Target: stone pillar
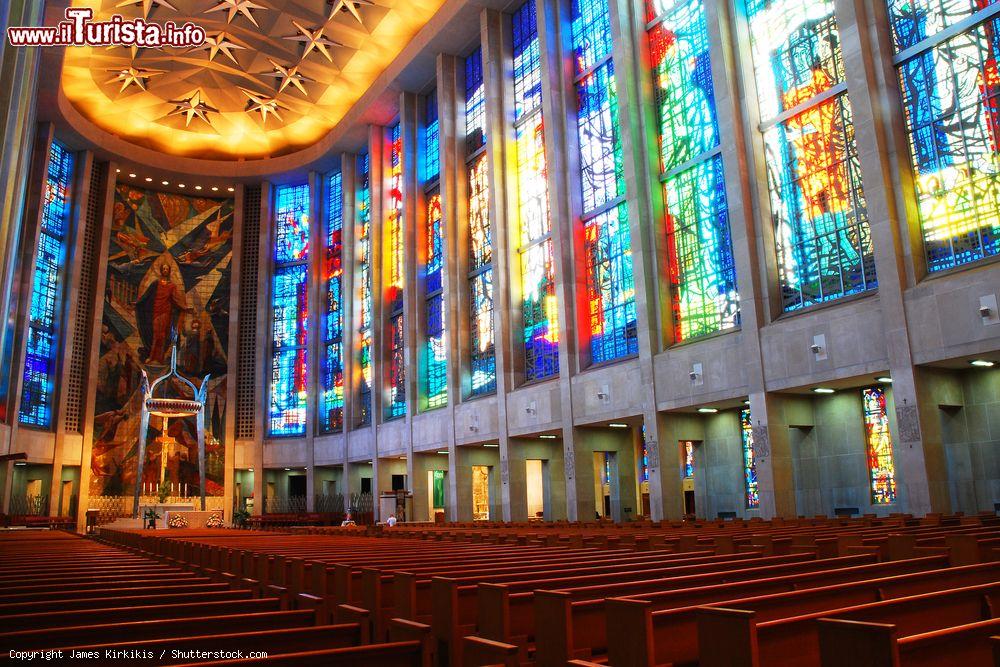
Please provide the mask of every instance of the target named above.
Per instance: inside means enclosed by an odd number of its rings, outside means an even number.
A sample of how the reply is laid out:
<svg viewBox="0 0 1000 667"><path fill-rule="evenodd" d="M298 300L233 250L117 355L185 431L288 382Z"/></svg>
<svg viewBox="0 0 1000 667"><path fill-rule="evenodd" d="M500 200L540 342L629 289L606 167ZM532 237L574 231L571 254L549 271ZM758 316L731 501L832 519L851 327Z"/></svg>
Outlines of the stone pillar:
<svg viewBox="0 0 1000 667"><path fill-rule="evenodd" d="M263 390L256 392L256 401L259 418L255 431L253 456L254 466L254 494L253 515L261 515L264 510L266 483L265 456L264 449L268 435L270 378L267 370L270 366L271 341L270 326L272 309L270 304L273 269L273 186L267 181L261 183L260 239L258 259L258 281L256 321L257 350L263 358L258 361L255 371L257 378L256 386Z"/></svg>
<svg viewBox="0 0 1000 667"><path fill-rule="evenodd" d="M312 390L307 393L305 436L306 498L306 512L315 512L315 443L318 426L318 402L321 370L321 360L324 349L322 338L324 312L321 307L325 300L325 277L323 271L326 243L324 207L325 179L318 172L310 171L308 175L309 201L309 242L310 246L307 291L308 314L307 329L307 384Z"/></svg>
<svg viewBox="0 0 1000 667"><path fill-rule="evenodd" d="M446 496L446 515L449 520L455 520L457 489L455 485L454 467L450 465L456 445L455 411L463 396L463 370L468 368L469 314L469 296L467 287L468 209L465 194L467 185L464 155L465 122L464 109L464 64L461 58L449 55L438 55L436 62L441 174L439 182L442 203L444 264L443 285L446 314L446 342L448 353L447 377L448 397L448 419L446 447L449 453L448 489Z"/></svg>
<svg viewBox="0 0 1000 667"><path fill-rule="evenodd" d="M425 339L424 311L419 279L418 248L422 244L424 226L426 222L423 187L418 168L418 156L422 142L420 136L424 126L423 113L423 99L412 93L405 92L400 95L400 114L403 209L401 225L404 250L403 266L404 286L403 296L405 384L406 412L404 418L406 422L404 450L406 454L406 473L410 491L413 492L413 419L419 408L421 396L421 382L419 346Z"/></svg>
<svg viewBox="0 0 1000 667"><path fill-rule="evenodd" d="M231 524L236 490L235 477L235 470L237 394L237 376L239 372L239 337L240 289L243 254L244 226L244 197L245 189L242 184L236 184L233 195L234 200L232 250L230 265L230 289L227 364L226 401L226 415L223 434L224 448L223 512L226 525Z"/></svg>
<svg viewBox="0 0 1000 667"><path fill-rule="evenodd" d="M511 273L516 254L510 247L511 221L517 218L516 168L512 126L513 106L512 57L508 14L492 10L484 10L481 14L481 31L487 131L487 159L489 167L490 217L493 235L493 273L494 325L498 422L497 430L499 447L502 519L510 520L509 449L507 394L515 388L513 332L519 330L510 321L521 312L513 307ZM468 498L462 498L466 511L471 515L471 470L463 470L462 476L454 467L450 476L461 488L467 487ZM455 457L455 462L461 465L465 457Z"/></svg>
<svg viewBox="0 0 1000 667"><path fill-rule="evenodd" d="M384 264L382 250L382 242L384 235L385 207L387 199L389 163L390 156L385 127L372 125L369 128L371 239L372 321L371 350L372 378L371 396L372 472L373 515L375 522L379 521L379 425L384 419L384 397L385 375L384 368L385 344L383 334L385 327L385 320L383 312L383 282Z"/></svg>
<svg viewBox="0 0 1000 667"><path fill-rule="evenodd" d="M349 505L353 487L349 473L350 461L350 441L356 419L357 397L355 375L355 364L357 356L357 319L355 308L357 303L355 274L356 262L356 199L357 183L356 154L342 153L340 157L343 197L342 250L341 264L343 268L341 289L343 321L342 336L344 391L343 426L343 449L341 490L346 510Z"/></svg>

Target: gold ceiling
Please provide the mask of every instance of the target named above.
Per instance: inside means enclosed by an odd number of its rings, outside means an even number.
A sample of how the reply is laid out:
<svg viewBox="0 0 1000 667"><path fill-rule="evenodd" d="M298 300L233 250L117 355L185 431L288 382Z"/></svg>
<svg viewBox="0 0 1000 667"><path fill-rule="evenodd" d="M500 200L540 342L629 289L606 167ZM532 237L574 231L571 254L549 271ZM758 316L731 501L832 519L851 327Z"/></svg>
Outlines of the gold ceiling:
<svg viewBox="0 0 1000 667"><path fill-rule="evenodd" d="M67 47L61 84L67 99L83 116L103 130L139 146L186 157L219 160L253 159L282 156L309 146L327 134L442 4L441 0L122 0L74 0L72 6L94 8L94 20L108 20L114 13L158 23L190 21L204 28L209 39L199 48Z"/></svg>

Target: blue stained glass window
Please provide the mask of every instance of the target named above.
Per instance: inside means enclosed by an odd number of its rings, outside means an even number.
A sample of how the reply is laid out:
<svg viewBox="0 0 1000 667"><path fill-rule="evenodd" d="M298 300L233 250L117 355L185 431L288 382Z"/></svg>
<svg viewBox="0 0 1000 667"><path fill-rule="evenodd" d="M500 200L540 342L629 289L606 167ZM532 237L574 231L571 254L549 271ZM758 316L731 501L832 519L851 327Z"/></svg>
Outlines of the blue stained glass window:
<svg viewBox="0 0 1000 667"><path fill-rule="evenodd" d="M650 26L648 33L658 125L661 177L663 192L674 340L679 342L733 328L739 324L739 306L717 120L704 4L702 0L653 0L649 5Z"/></svg>
<svg viewBox="0 0 1000 667"><path fill-rule="evenodd" d="M854 133L851 107L844 81L844 67L833 0L804 3L794 0L748 0L746 7L768 177L771 216L775 231L777 262L784 310L788 311L877 288L872 244ZM781 114L795 111L791 118Z"/></svg>
<svg viewBox="0 0 1000 667"><path fill-rule="evenodd" d="M41 217L41 226L36 251L20 402L18 419L21 424L49 429L52 425L53 395L57 333L57 316L62 286L62 269L66 256L65 239L69 228L72 185L75 156L59 143L53 141L50 146Z"/></svg>
<svg viewBox="0 0 1000 667"><path fill-rule="evenodd" d="M321 373L320 426L322 432L335 432L343 430L344 386L343 331L343 266L342 261L343 239L343 184L342 173L330 174L326 183L326 244L323 270L326 290L325 309L323 321L324 344Z"/></svg>
<svg viewBox="0 0 1000 667"><path fill-rule="evenodd" d="M757 479L756 458L753 430L750 409L743 409L740 414L745 490L745 508L750 509L759 508L759 487Z"/></svg>
<svg viewBox="0 0 1000 667"><path fill-rule="evenodd" d="M447 342L445 330L445 316L442 279L444 259L441 195L435 190L426 195L426 207L425 234L426 252L424 289L425 293L425 315L426 337L424 359L424 408L440 407L447 404Z"/></svg>
<svg viewBox="0 0 1000 667"><path fill-rule="evenodd" d="M898 64L898 76L907 131L915 200L923 237L928 271L939 271L1000 255L1000 175L995 167L1000 160L1000 71L997 64L1000 53L1000 4L986 0L888 0L889 14L897 54L912 48ZM963 31L953 32L963 20L969 26Z"/></svg>
<svg viewBox="0 0 1000 667"><path fill-rule="evenodd" d="M496 386L495 350L492 263L492 229L490 224L488 166L487 155L481 154L468 165L469 193L468 205L470 250L470 270L468 275L470 300L471 395L494 393Z"/></svg>
<svg viewBox="0 0 1000 667"><path fill-rule="evenodd" d="M271 436L300 436L305 434L306 424L308 375L307 370L308 320L309 309L308 296L309 221L310 192L307 184L277 187L275 199L274 230L275 245L272 299L272 357L270 391L269 432Z"/></svg>
<svg viewBox="0 0 1000 667"><path fill-rule="evenodd" d="M584 222L584 249L586 262L590 328L589 339L592 362L597 363L638 354L633 268L631 257L629 225L626 204L621 204Z"/></svg>
<svg viewBox="0 0 1000 667"><path fill-rule="evenodd" d="M612 40L609 9L607 0L574 0L572 4L572 40L578 74L582 74L599 62L611 56Z"/></svg>
<svg viewBox="0 0 1000 667"><path fill-rule="evenodd" d="M425 97L425 117L424 142L425 154L423 180L427 182L438 179L440 172L440 134L438 114L438 102L436 90Z"/></svg>
<svg viewBox="0 0 1000 667"><path fill-rule="evenodd" d="M483 73L482 53L479 47L465 59L465 104L466 132L466 154L470 155L486 145L485 93Z"/></svg>
<svg viewBox="0 0 1000 667"><path fill-rule="evenodd" d="M372 409L372 390L373 372L371 352L372 342L373 291L372 274L372 242L370 168L370 154L364 153L356 158L356 174L357 182L356 201L358 234L357 255L359 282L359 298L358 359L360 372L358 425L362 426L371 425Z"/></svg>
<svg viewBox="0 0 1000 667"><path fill-rule="evenodd" d="M21 386L21 401L18 417L19 423L49 429L52 425L52 408L58 331L56 318L62 291L62 267L66 260L66 235L69 230L70 204L73 187L73 169L75 162L73 154L54 140L49 147L49 163L46 175L41 225L35 256L35 270L31 288L31 303L28 315L28 336L25 346L24 369Z"/></svg>
<svg viewBox="0 0 1000 667"><path fill-rule="evenodd" d="M541 96L540 43L538 38L536 9L534 0L528 0L512 15L512 35L514 78L515 112L515 121L541 107Z"/></svg>

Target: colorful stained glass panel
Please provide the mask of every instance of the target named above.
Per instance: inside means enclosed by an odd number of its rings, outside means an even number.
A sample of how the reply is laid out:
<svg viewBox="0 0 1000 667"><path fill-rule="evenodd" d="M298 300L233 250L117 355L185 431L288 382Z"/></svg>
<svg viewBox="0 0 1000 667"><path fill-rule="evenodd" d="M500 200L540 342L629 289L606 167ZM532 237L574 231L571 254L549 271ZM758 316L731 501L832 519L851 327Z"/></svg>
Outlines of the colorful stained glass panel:
<svg viewBox="0 0 1000 667"><path fill-rule="evenodd" d="M862 389L863 410L871 496L872 505L893 504L896 499L896 489L894 460L885 393L881 387Z"/></svg>
<svg viewBox="0 0 1000 667"><path fill-rule="evenodd" d="M745 508L754 509L759 507L759 487L757 479L756 460L752 421L749 409L742 409L740 415L745 494Z"/></svg>

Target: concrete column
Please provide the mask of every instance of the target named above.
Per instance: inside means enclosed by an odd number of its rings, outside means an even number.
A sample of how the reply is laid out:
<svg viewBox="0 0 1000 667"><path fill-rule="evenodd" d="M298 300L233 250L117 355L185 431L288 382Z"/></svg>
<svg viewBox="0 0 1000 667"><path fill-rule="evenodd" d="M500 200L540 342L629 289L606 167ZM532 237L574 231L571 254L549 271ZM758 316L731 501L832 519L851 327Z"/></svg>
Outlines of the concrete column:
<svg viewBox="0 0 1000 667"><path fill-rule="evenodd" d="M103 310L107 281L107 272L105 267L99 266L95 272L92 299L92 311L95 315L90 329L87 371L87 382L81 408L82 443L80 485L77 519L77 532L84 532L86 524L86 512L89 507L90 489L92 471L91 462L94 433L94 411L96 400L97 383L92 380L97 378L100 358L101 330L103 318ZM101 183L103 191L98 194L99 206L96 217L99 227L95 236L96 241L95 254L96 258L106 258L108 254L112 221L117 167L115 162L110 162L106 165Z"/></svg>
<svg viewBox="0 0 1000 667"><path fill-rule="evenodd" d="M589 520L591 514L586 511L586 494L579 484L578 471L575 465L577 454L584 455L583 450L578 448L573 409L573 378L579 371L577 340L580 331L586 331L577 320L577 294L586 294L582 249L575 247L575 228L579 220L578 148L576 136L576 112L571 53L571 35L562 29L571 25L571 14L568 0L536 0L541 57L542 107L544 120L548 194L558 307L560 400L567 494L567 515L570 520Z"/></svg>
<svg viewBox="0 0 1000 667"><path fill-rule="evenodd" d="M256 386L263 389L256 393L256 406L260 417L255 431L253 456L254 466L254 494L253 515L263 514L266 485L264 443L268 433L270 377L266 370L270 368L271 338L270 332L271 308L270 303L273 268L273 186L267 181L261 183L261 203L259 236L257 305L256 314L257 326L256 330L257 348L263 358L259 360L255 370L257 377Z"/></svg>
<svg viewBox="0 0 1000 667"><path fill-rule="evenodd" d="M757 107L741 96L738 85L741 76L752 76L749 66L749 53L742 54L746 65L741 74L734 51L734 20L729 5L721 0L706 0L705 4L719 132L719 138L723 162L733 255L740 298L740 314L747 382L754 432L760 502L760 507L751 513L767 518L796 515L787 428L780 416L772 418L772 412L781 402L766 395L760 332L768 321L768 282L759 272L762 258L773 255L773 226L764 213L755 221L753 183L762 189L765 202L767 182L761 164L755 172L751 151L760 150ZM767 250L759 245L759 236L767 237ZM760 235L754 233L755 222L763 230ZM767 260L769 275L772 262Z"/></svg>
<svg viewBox="0 0 1000 667"><path fill-rule="evenodd" d="M520 315L520 307L515 309L512 297L512 267L516 267L516 252L511 250L512 221L517 219L516 164L513 136L513 101L512 56L508 15L492 10L484 10L481 14L481 35L487 130L487 160L489 165L490 217L493 236L493 275L494 321L500 473L500 490L503 521L510 520L509 449L507 394L515 388L513 332L521 330L512 320ZM467 499L459 494L454 496L471 516L471 470L465 470L464 457L456 457L455 464L464 466L461 472L452 466L450 478L468 493Z"/></svg>
<svg viewBox="0 0 1000 667"><path fill-rule="evenodd" d="M411 93L404 92L400 96L400 124L402 145L401 152L403 187L402 235L404 247L403 274L405 283L403 296L406 421L404 450L406 454L406 473L410 491L413 491L413 418L419 408L421 396L421 377L419 359L419 348L425 339L424 312L418 277L418 246L422 243L426 209L422 184L418 168L418 156L422 142L420 136L424 126L423 111L423 98Z"/></svg>
<svg viewBox="0 0 1000 667"><path fill-rule="evenodd" d="M667 255L657 246L662 240L664 208L658 179L659 165L654 99L644 36L645 19L642 5L626 0L609 0L617 90L619 101L619 118L624 156L624 167L631 238L637 319L640 377L635 390L643 392L643 422L645 426L650 468L649 488L651 520L658 521L666 517L680 517L683 505L679 483L673 475L661 476L661 454L667 435L660 429L655 384L654 358L661 349L666 333L661 313L669 313L667 268L663 259Z"/></svg>
<svg viewBox="0 0 1000 667"><path fill-rule="evenodd" d="M357 398L355 372L355 362L358 352L356 331L357 327L356 304L357 306L355 271L356 265L356 197L357 181L356 158L354 154L344 153L340 156L343 196L342 257L342 305L343 321L342 338L344 386L343 437L344 445L342 465L343 469L341 487L346 509L352 492L351 477L348 473L350 462L350 441L356 418Z"/></svg>
<svg viewBox="0 0 1000 667"><path fill-rule="evenodd" d="M446 310L446 343L448 352L447 381L448 393L446 443L450 463L456 444L455 411L463 396L463 374L468 367L469 315L469 298L466 278L468 235L468 216L466 192L467 179L464 158L465 119L464 114L464 64L461 58L448 55L438 55L436 63L441 174L439 180L443 221L443 244L445 260L443 278L444 301ZM446 518L455 521L456 497L454 467L449 464L448 487L446 495Z"/></svg>
<svg viewBox="0 0 1000 667"><path fill-rule="evenodd" d="M234 200L232 250L230 265L230 293L228 339L230 343L227 351L226 414L223 437L224 445L224 500L223 504L224 520L228 526L232 521L233 505L236 490L235 479L235 456L237 397L237 376L239 372L239 347L238 343L239 329L240 294L239 286L241 281L244 229L244 197L245 189L243 184L237 184L234 189Z"/></svg>
<svg viewBox="0 0 1000 667"><path fill-rule="evenodd" d="M309 198L310 244L307 301L308 305L307 364L307 384L311 389L307 394L305 438L306 492L306 512L313 512L315 507L315 436L318 429L318 392L321 369L323 318L320 305L324 302L324 279L323 268L325 252L325 222L323 202L325 197L325 179L318 172L312 171L308 175Z"/></svg>
<svg viewBox="0 0 1000 667"><path fill-rule="evenodd" d="M64 388L69 385L74 351L73 343L78 325L77 318L81 287L80 283L83 263L93 259L84 255L84 244L87 206L89 199L94 155L88 151L77 154L76 158L70 218L65 244L67 249L62 293L61 314L59 318L58 355L56 370L55 387ZM64 389L54 393L52 424L54 430L53 455L48 511L50 516L58 516L61 508L59 495L64 457L64 448L67 432L66 427L67 393Z"/></svg>
<svg viewBox="0 0 1000 667"><path fill-rule="evenodd" d="M383 274L385 269L382 250L385 227L385 209L387 198L390 153L385 128L381 126L370 125L369 131L371 226L372 334L371 362L372 366L372 386L371 390L372 476L373 514L375 522L380 520L379 499L379 425L384 417L384 400L385 374L384 368L385 344L383 335L385 319L383 311Z"/></svg>
<svg viewBox="0 0 1000 667"><path fill-rule="evenodd" d="M896 82L892 66L892 44L883 6L874 16L859 0L836 0L836 7L847 83L877 271L880 309L883 318L896 415L896 431L893 435L897 477L898 502L915 514L951 511L945 454L936 407L914 363L903 295L910 277L901 258L911 255L908 239L920 238L919 225L914 216L909 237L903 234L907 227L906 210L900 211L894 199L893 172L909 173L909 164L894 138L902 132L904 116L897 103L887 105L886 97L899 98L895 89L887 95L878 82Z"/></svg>

